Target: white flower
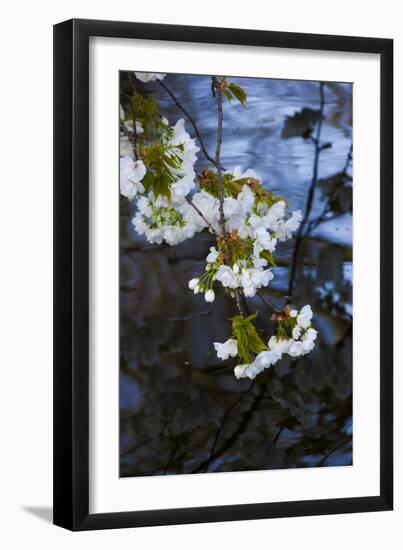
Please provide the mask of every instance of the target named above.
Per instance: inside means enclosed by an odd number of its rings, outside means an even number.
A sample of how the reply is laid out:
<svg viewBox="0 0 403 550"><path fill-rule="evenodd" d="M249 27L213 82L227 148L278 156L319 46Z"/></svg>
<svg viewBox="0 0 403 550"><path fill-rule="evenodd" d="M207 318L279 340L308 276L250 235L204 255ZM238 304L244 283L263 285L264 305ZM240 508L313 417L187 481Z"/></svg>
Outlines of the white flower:
<svg viewBox="0 0 403 550"><path fill-rule="evenodd" d="M276 350L277 352L282 354L287 352L289 346L292 341L291 339L279 338L275 336L272 336L268 342L268 346L270 350Z"/></svg>
<svg viewBox="0 0 403 550"><path fill-rule="evenodd" d="M291 357L297 357L303 354L304 350L303 343L299 341L292 341L289 346L287 352Z"/></svg>
<svg viewBox="0 0 403 550"><path fill-rule="evenodd" d="M317 337L317 332L314 328L309 328L302 337L301 339L303 347L303 354L307 354L313 350L315 345L315 341Z"/></svg>
<svg viewBox="0 0 403 550"><path fill-rule="evenodd" d="M135 72L135 73L136 77L141 81L145 83L152 81L161 80L165 78L166 74L160 73L137 72Z"/></svg>
<svg viewBox="0 0 403 550"><path fill-rule="evenodd" d="M255 362L259 363L265 368L271 366L280 360L282 356L282 352L277 348L275 348L267 351L263 351L259 353L255 360Z"/></svg>
<svg viewBox="0 0 403 550"><path fill-rule="evenodd" d="M263 267L267 266L268 263L266 259L262 258L258 257L260 256L257 256L253 257L253 265L255 269L262 270Z"/></svg>
<svg viewBox="0 0 403 550"><path fill-rule="evenodd" d="M269 232L263 227L259 227L255 230L255 234L254 251L255 255L259 255L262 250L267 250L270 252L274 252L276 247L277 242L276 238L271 236Z"/></svg>
<svg viewBox="0 0 403 550"><path fill-rule="evenodd" d="M275 202L269 209L267 213L267 222L270 229L277 222L283 219L285 215L285 213L286 203L282 200Z"/></svg>
<svg viewBox="0 0 403 550"><path fill-rule="evenodd" d="M194 173L193 166L197 159L196 153L200 150L196 143L195 139L190 137L190 135L186 132L184 119L179 119L172 129L173 133L168 143L171 146L177 147L180 146L182 150L177 149L174 153L182 159L182 168L178 170L183 175L191 173L193 178Z"/></svg>
<svg viewBox="0 0 403 550"><path fill-rule="evenodd" d="M240 238L244 239L248 237L252 236L253 231L249 224L243 219L239 225L237 230Z"/></svg>
<svg viewBox="0 0 403 550"><path fill-rule="evenodd" d="M300 311L297 317L297 324L302 328L306 329L310 327L312 318L313 315L312 310L310 305L305 305Z"/></svg>
<svg viewBox="0 0 403 550"><path fill-rule="evenodd" d="M133 200L137 193L141 193L144 192L144 187L141 181L146 173L146 168L141 160L135 161L130 156L126 156L120 159L120 190L122 195L126 196L129 200Z"/></svg>
<svg viewBox="0 0 403 550"><path fill-rule="evenodd" d="M248 221L249 221L249 225L255 230L256 230L260 227L264 228L266 226L266 222L264 218L255 214L251 214Z"/></svg>
<svg viewBox="0 0 403 550"><path fill-rule="evenodd" d="M202 191L196 192L192 197L192 202L203 215L206 220L213 226L216 231L220 232L219 217L220 219L219 210L219 200L203 189ZM194 223L201 227L201 229L207 227L207 224L197 211L192 206L188 205L187 213L186 217Z"/></svg>
<svg viewBox="0 0 403 550"><path fill-rule="evenodd" d="M170 188L171 192L171 197L173 202L176 203L180 201L188 195L191 190L195 187L194 176L194 172L187 174L172 184Z"/></svg>
<svg viewBox="0 0 403 550"><path fill-rule="evenodd" d="M273 358L269 360L267 357L265 361L261 359L261 354L259 354L251 364L237 365L234 370L234 373L237 379L244 378L248 378L252 380L259 374L265 370L270 365L272 360L275 362Z"/></svg>
<svg viewBox="0 0 403 550"><path fill-rule="evenodd" d="M132 220L133 226L134 224L135 229L139 235L145 235L148 230L148 225L146 224L144 219L140 212L137 212Z"/></svg>
<svg viewBox="0 0 403 550"><path fill-rule="evenodd" d="M239 205L239 208L244 215L248 213L253 206L255 201L255 195L252 191L248 185L243 185L241 191L237 197L237 201Z"/></svg>
<svg viewBox="0 0 403 550"><path fill-rule="evenodd" d="M132 132L133 132L133 120L126 120L124 123L124 124L129 131ZM140 134L144 132L144 130L141 124L137 121L136 122L136 134Z"/></svg>
<svg viewBox="0 0 403 550"><path fill-rule="evenodd" d="M186 219L183 213L185 210L183 205L174 205L168 198L161 196L155 198L152 192L146 197L140 197L137 204L138 210L132 222L138 233L144 235L149 242L158 243L164 241L173 246L189 238L193 237L195 233L203 228L193 223L190 219Z"/></svg>
<svg viewBox="0 0 403 550"><path fill-rule="evenodd" d="M188 282L188 286L190 290L193 290L196 295L197 291L199 283L199 278L193 278Z"/></svg>
<svg viewBox="0 0 403 550"><path fill-rule="evenodd" d="M237 345L237 339L230 339L223 343L214 342L214 347L217 353L217 357L220 359L225 360L230 357L234 357L238 354Z"/></svg>
<svg viewBox="0 0 403 550"><path fill-rule="evenodd" d="M250 377L249 375L251 366L250 364L245 364L241 365L237 365L234 369L234 373L237 379L243 378Z"/></svg>
<svg viewBox="0 0 403 550"><path fill-rule="evenodd" d="M183 229L183 228L180 227L176 225L169 225L164 228L164 239L166 243L172 246L178 244L184 240L185 233Z"/></svg>
<svg viewBox="0 0 403 550"><path fill-rule="evenodd" d="M210 251L206 258L206 261L209 263L213 263L216 261L219 254L215 247L210 247Z"/></svg>
<svg viewBox="0 0 403 550"><path fill-rule="evenodd" d="M245 297L252 297L256 294L256 290L262 287L266 287L273 278L274 276L270 269L267 270L252 268L250 269L243 269L240 280L243 290Z"/></svg>
<svg viewBox="0 0 403 550"><path fill-rule="evenodd" d="M147 217L151 217L152 215L152 210L150 201L147 197L141 196L137 202L137 207L138 209L141 213L142 214Z"/></svg>
<svg viewBox="0 0 403 550"><path fill-rule="evenodd" d="M239 279L236 273L228 266L223 265L219 267L216 275L216 279L221 282L224 287L234 288L233 289L237 288L239 283Z"/></svg>
<svg viewBox="0 0 403 550"><path fill-rule="evenodd" d="M300 338L301 334L302 331L300 326L297 324L295 326L292 331L292 336L294 340L298 340Z"/></svg>
<svg viewBox="0 0 403 550"><path fill-rule="evenodd" d="M289 314L290 317L293 318L297 317L298 313L298 311L296 310L291 310Z"/></svg>
<svg viewBox="0 0 403 550"><path fill-rule="evenodd" d="M302 220L302 211L298 210L292 213L291 217L287 220L280 220L273 225L273 229L277 238L281 241L284 241L291 238L293 233L297 230Z"/></svg>
<svg viewBox="0 0 403 550"><path fill-rule="evenodd" d="M235 180L250 178L252 179L261 180L253 169L248 169L244 172L242 172L242 168L238 165L239 166L236 166L231 170L226 171L225 173L233 176Z"/></svg>
<svg viewBox="0 0 403 550"><path fill-rule="evenodd" d="M244 378L248 378L252 380L259 374L263 371L265 367L255 360L252 364L237 365L234 370L234 373L237 379Z"/></svg>
<svg viewBox="0 0 403 550"><path fill-rule="evenodd" d="M310 340L315 341L317 337L318 332L314 329L313 328L309 328L304 334L302 338L302 341Z"/></svg>
<svg viewBox="0 0 403 550"><path fill-rule="evenodd" d="M163 231L159 228L154 228L147 231L147 239L150 243L155 244L161 244L163 240Z"/></svg>
<svg viewBox="0 0 403 550"><path fill-rule="evenodd" d="M205 301L208 302L214 302L215 298L215 294L214 290L210 289L205 293Z"/></svg>
<svg viewBox="0 0 403 550"><path fill-rule="evenodd" d="M225 197L224 200L223 208L224 212L224 215L228 218L234 215L238 210L239 205L237 200L235 198L231 197Z"/></svg>
<svg viewBox="0 0 403 550"><path fill-rule="evenodd" d="M125 156L132 157L133 157L133 149L131 144L128 138L125 134L121 133L120 134L120 143L119 148L120 146L119 152L120 150L120 156L125 157Z"/></svg>

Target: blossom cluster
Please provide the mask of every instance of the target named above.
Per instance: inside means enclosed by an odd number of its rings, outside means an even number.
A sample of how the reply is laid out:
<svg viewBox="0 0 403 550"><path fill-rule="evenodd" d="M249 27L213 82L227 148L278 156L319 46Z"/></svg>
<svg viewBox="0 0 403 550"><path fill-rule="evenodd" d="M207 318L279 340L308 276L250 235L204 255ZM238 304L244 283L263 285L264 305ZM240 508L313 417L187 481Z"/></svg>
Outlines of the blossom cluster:
<svg viewBox="0 0 403 550"><path fill-rule="evenodd" d="M266 348L259 352L250 363L246 363L237 365L234 370L234 374L238 379L247 377L252 380L267 368L275 364L286 354L294 358L303 355L310 353L314 348L317 335L317 331L311 327L312 311L310 305L305 305L300 311L294 310L287 311L284 321L287 326L287 331L283 322L279 322L278 334L271 337L268 342ZM218 358L224 360L238 355L238 342L236 338L231 338L223 343L214 342L214 345Z"/></svg>
<svg viewBox="0 0 403 550"><path fill-rule="evenodd" d="M213 235L216 241L207 254L204 272L189 281L188 286L195 294L202 293L207 303L215 300L216 285L220 284L231 297L253 297L259 290L268 286L273 278L274 256L278 243L290 239L300 226L303 214L298 210L288 214L286 201L267 190L254 170L243 171L239 166L219 173L207 167L199 174L194 170L199 148L186 130L184 120L180 119L172 127L166 118L162 117L152 102L135 93L126 109L120 108L120 191L136 208L132 223L137 233L145 237L148 243L176 245L206 229ZM242 314L233 318L233 335L226 343L214 343L218 358L238 357L238 364L234 370L236 378L252 378L281 359L285 353L294 358L312 351L317 333L311 326L312 311L308 304L299 311L286 308L277 320L276 331L265 346L253 324L254 315L245 318ZM136 78L145 83L161 80L167 75L156 73L135 73Z"/></svg>
<svg viewBox="0 0 403 550"><path fill-rule="evenodd" d="M157 73L139 72L135 72L136 78L145 83L147 83L151 81L162 80L165 78L166 74L162 73Z"/></svg>
<svg viewBox="0 0 403 550"><path fill-rule="evenodd" d="M140 235L144 235L148 242L159 244L165 242L171 246L176 245L185 240L192 237L199 229L196 224L190 224L186 222L186 217L185 210L191 207L186 205L180 210L175 208L170 200L163 196L155 197L153 192L149 192L148 196L141 196L137 203L137 211L132 221L136 231Z"/></svg>
<svg viewBox="0 0 403 550"><path fill-rule="evenodd" d="M132 147L128 138L125 134L121 135L120 182L120 193L132 201L141 194L137 204L137 211L133 219L133 225L138 233L145 236L150 243L165 243L175 245L184 240L190 238L205 227L205 223L200 223L200 217L195 218L186 198L195 186L195 174L194 167L199 149L194 140L186 131L183 119L178 120L174 127L170 127L167 119L162 119L167 131L161 133L160 139L165 156L165 160L169 163L169 174L171 179L169 183L169 189L167 194L157 194L150 189L147 193L144 180L148 170L142 159L135 160ZM129 132L133 130L133 120L124 121L124 111L121 109L121 119ZM143 132L141 124L136 121L137 135Z"/></svg>
<svg viewBox="0 0 403 550"><path fill-rule="evenodd" d="M269 264L274 265L274 254L278 242L291 238L292 234L298 229L302 216L301 211L295 211L286 219L286 202L266 194L261 195L263 187L260 180L254 172L250 170L243 174L238 166L231 172L225 172L233 185L241 181L240 190L236 196L224 197L223 208L225 219L225 230L229 236L228 244L230 255L225 250L226 245L221 244L220 252L213 247L206 259L206 271L215 273L210 282L218 281L227 290L241 290L246 297L253 297L260 288L267 287L274 276ZM221 231L220 222L219 199L203 189L193 195L192 201L217 233ZM204 284L203 277L189 280L189 287L196 293L202 291L209 292L213 286ZM188 211L192 220L196 220L197 212Z"/></svg>

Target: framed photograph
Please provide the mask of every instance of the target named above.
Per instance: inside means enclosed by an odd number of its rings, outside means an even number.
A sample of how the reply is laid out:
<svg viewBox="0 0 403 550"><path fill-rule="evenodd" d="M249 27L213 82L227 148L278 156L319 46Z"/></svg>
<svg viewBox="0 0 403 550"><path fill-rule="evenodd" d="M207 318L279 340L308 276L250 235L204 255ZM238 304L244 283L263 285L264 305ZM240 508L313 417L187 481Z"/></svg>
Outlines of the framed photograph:
<svg viewBox="0 0 403 550"><path fill-rule="evenodd" d="M391 510L393 505L393 274L392 256L393 168L393 41L384 39L72 19L54 26L54 524L73 530L82 530Z"/></svg>

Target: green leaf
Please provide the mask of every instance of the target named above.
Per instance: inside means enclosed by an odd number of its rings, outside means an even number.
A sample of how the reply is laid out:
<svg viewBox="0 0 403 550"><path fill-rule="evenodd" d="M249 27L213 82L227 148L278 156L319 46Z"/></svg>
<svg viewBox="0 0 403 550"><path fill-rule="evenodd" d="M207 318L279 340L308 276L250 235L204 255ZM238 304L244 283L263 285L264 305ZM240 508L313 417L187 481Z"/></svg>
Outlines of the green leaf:
<svg viewBox="0 0 403 550"><path fill-rule="evenodd" d="M233 335L238 344L238 354L243 363L250 363L252 354L256 355L262 351L268 349L257 333L256 329L252 321L257 317L257 312L245 318L240 315L232 318Z"/></svg>
<svg viewBox="0 0 403 550"><path fill-rule="evenodd" d="M231 93L228 89L224 89L223 92L225 96L228 100L229 101L231 102L232 98L233 100L233 95Z"/></svg>
<svg viewBox="0 0 403 550"><path fill-rule="evenodd" d="M245 107L246 105L247 96L244 90L239 86L233 83L229 83L228 87L232 93L241 104Z"/></svg>
<svg viewBox="0 0 403 550"><path fill-rule="evenodd" d="M277 267L277 265L274 259L274 257L273 253L267 250L265 250L260 253L260 257L266 259L272 267Z"/></svg>
<svg viewBox="0 0 403 550"><path fill-rule="evenodd" d="M147 193L152 189L155 177L153 173L151 171L147 171L143 179L142 178L142 183L144 186Z"/></svg>

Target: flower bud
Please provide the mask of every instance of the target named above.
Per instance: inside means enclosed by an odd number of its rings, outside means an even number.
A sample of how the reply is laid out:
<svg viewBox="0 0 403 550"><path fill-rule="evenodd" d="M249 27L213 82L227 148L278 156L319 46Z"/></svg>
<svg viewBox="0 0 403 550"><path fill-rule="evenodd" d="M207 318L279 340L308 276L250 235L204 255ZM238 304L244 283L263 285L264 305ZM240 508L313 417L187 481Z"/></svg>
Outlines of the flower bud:
<svg viewBox="0 0 403 550"><path fill-rule="evenodd" d="M190 290L195 290L198 285L199 281L199 278L193 278L188 282L188 286Z"/></svg>

